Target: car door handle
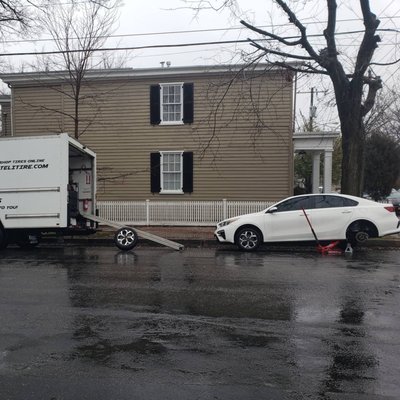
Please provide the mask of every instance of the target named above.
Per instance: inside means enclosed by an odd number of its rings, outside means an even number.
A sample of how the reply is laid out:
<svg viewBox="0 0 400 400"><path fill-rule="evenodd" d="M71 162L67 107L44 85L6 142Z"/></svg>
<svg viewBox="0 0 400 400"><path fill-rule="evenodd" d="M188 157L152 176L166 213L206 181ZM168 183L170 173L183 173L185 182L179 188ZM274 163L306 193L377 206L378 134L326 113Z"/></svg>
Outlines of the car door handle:
<svg viewBox="0 0 400 400"><path fill-rule="evenodd" d="M344 214L348 214L353 212L349 210L348 210L344 211L341 212Z"/></svg>

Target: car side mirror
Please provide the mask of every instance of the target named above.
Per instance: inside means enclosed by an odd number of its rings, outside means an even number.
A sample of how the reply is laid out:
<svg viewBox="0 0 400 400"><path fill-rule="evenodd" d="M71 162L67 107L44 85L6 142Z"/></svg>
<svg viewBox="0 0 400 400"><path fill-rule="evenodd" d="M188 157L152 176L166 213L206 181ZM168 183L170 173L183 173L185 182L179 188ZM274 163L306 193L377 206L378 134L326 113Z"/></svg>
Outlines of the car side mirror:
<svg viewBox="0 0 400 400"><path fill-rule="evenodd" d="M269 209L268 209L267 213L273 213L277 211L279 209L275 206L273 207L272 207Z"/></svg>

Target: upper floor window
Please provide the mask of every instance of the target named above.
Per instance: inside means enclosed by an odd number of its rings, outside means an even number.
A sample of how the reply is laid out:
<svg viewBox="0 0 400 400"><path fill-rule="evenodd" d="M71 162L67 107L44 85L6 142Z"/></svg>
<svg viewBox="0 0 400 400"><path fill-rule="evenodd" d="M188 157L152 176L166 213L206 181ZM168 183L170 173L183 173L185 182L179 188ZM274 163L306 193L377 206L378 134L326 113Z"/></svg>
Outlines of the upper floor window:
<svg viewBox="0 0 400 400"><path fill-rule="evenodd" d="M176 123L183 123L182 119L183 109L183 84L161 84L161 103L160 108L161 114L161 124Z"/></svg>
<svg viewBox="0 0 400 400"><path fill-rule="evenodd" d="M193 101L193 97L194 93L193 88L193 83L165 83L150 86L150 123L153 125L176 125L189 123L193 123L194 112Z"/></svg>

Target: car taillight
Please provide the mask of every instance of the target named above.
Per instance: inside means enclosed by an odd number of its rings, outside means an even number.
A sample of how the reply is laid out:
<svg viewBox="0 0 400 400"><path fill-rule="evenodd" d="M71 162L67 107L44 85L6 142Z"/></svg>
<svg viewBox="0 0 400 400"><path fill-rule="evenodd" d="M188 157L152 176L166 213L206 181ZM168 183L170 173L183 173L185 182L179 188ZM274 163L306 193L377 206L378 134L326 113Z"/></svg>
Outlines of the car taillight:
<svg viewBox="0 0 400 400"><path fill-rule="evenodd" d="M394 212L396 211L394 206L392 204L391 206L387 206L383 207L388 211L390 212Z"/></svg>

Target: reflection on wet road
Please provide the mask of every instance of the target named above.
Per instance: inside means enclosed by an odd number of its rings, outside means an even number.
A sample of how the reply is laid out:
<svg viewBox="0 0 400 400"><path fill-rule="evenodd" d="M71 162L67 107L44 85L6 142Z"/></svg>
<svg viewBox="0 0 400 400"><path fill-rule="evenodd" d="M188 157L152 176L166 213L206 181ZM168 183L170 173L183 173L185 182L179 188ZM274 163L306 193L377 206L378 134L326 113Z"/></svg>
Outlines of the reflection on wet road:
<svg viewBox="0 0 400 400"><path fill-rule="evenodd" d="M160 248L138 248L135 252L119 253L108 247L48 248L26 250L8 249L0 255L0 399L9 399L333 399L398 399L400 395L398 359L400 355L398 306L400 295L400 275L398 251L361 251L350 257L320 255L306 251L297 253L265 251L246 255L230 249L188 249L181 253Z"/></svg>

